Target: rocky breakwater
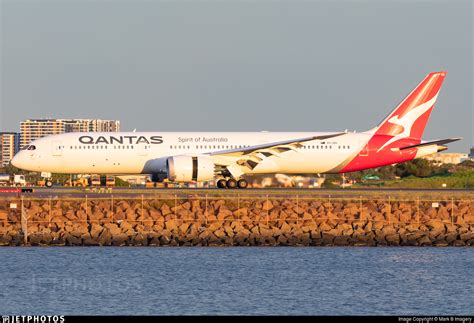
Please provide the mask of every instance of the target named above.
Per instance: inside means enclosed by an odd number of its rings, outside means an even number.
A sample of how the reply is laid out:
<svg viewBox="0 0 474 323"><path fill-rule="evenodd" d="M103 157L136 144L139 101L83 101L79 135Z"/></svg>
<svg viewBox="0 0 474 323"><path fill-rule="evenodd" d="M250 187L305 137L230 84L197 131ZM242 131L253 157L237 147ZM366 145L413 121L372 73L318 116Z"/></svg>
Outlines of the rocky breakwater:
<svg viewBox="0 0 474 323"><path fill-rule="evenodd" d="M11 201L0 201L0 245L25 245L110 246L350 246L474 246L474 201L410 202L379 200L351 201L334 201L311 199L226 199L205 199L192 197L184 199L133 200L129 199L76 201L59 200L25 201L22 208L17 200L18 208L11 208Z"/></svg>

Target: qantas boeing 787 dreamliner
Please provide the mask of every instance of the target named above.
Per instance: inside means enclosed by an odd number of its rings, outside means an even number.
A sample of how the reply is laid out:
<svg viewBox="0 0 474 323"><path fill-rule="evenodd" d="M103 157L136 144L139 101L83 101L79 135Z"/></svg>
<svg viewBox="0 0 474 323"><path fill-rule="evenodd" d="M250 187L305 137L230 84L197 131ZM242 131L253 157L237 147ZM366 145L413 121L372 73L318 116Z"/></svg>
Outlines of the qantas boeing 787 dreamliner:
<svg viewBox="0 0 474 323"><path fill-rule="evenodd" d="M248 183L241 176L255 174L309 174L344 173L404 162L447 149L445 144L461 139L457 138L429 141L421 141L422 135L447 72L435 72L429 74L378 126L368 131L358 133L338 132L313 133L301 132L247 132L199 133L173 132L69 133L45 137L34 141L15 156L12 163L16 167L31 171L58 173L151 174L155 181L167 178L171 181L182 182L217 180L217 186L221 188L246 188Z"/></svg>

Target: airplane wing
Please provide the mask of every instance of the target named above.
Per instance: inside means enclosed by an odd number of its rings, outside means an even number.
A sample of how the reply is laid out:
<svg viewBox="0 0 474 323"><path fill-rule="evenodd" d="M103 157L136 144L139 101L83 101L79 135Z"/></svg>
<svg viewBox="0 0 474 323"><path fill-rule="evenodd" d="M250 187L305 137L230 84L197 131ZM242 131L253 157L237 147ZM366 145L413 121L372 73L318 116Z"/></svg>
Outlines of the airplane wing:
<svg viewBox="0 0 474 323"><path fill-rule="evenodd" d="M443 145L456 141L462 140L462 138L450 138L446 139L436 140L433 141L423 142L419 144L407 146L399 148L401 150L409 149L414 148L425 146L434 145Z"/></svg>
<svg viewBox="0 0 474 323"><path fill-rule="evenodd" d="M290 150L294 150L300 147L302 143L310 141L328 139L340 136L345 134L348 132L340 132L331 134L294 139L284 141L268 143L257 145L234 149L220 151L209 153L210 156L221 157L228 157L236 160L236 164L242 166L249 168L251 170L255 168L263 159L262 157L267 157L278 156L282 153Z"/></svg>

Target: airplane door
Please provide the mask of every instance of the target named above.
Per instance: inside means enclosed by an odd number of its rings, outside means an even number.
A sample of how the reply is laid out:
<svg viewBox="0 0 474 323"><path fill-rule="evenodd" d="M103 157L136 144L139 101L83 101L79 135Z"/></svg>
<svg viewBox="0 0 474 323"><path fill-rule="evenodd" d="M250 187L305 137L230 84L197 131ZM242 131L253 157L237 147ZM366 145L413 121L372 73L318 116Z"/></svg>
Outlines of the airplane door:
<svg viewBox="0 0 474 323"><path fill-rule="evenodd" d="M369 154L369 147L368 142L364 141L362 142L361 143L362 148L360 152L359 151L359 156L368 156Z"/></svg>
<svg viewBox="0 0 474 323"><path fill-rule="evenodd" d="M150 146L145 144L139 144L138 147L138 152L140 156L147 156L148 154L148 152L150 148Z"/></svg>
<svg viewBox="0 0 474 323"><path fill-rule="evenodd" d="M61 156L62 154L61 142L59 141L53 141L52 144L52 155L55 156Z"/></svg>

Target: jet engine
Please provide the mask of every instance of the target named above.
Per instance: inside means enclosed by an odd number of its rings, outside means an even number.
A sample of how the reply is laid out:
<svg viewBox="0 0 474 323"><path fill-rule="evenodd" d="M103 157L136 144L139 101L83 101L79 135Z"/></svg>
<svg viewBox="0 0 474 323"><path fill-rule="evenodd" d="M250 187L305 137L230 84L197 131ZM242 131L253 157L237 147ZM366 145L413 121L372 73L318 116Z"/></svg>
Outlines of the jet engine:
<svg viewBox="0 0 474 323"><path fill-rule="evenodd" d="M207 157L201 156L194 157L181 155L182 156L175 156L167 158L167 176L169 180L179 182L202 181L206 181L214 179L214 170L215 166L213 160Z"/></svg>

